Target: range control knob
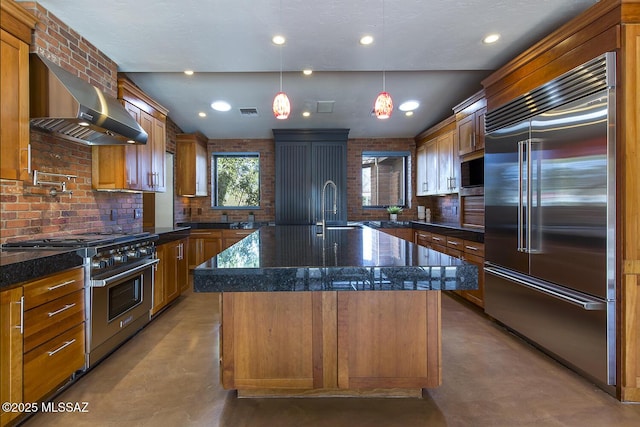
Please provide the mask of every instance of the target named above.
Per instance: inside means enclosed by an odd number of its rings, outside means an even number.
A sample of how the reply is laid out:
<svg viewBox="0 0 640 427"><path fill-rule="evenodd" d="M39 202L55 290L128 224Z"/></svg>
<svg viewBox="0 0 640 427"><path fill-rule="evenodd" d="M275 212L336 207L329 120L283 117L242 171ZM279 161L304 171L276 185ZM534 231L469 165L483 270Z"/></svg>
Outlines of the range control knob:
<svg viewBox="0 0 640 427"><path fill-rule="evenodd" d="M112 257L116 264L117 263L123 263L127 262L128 258L129 257L125 254L121 254L119 253L117 254L116 254Z"/></svg>
<svg viewBox="0 0 640 427"><path fill-rule="evenodd" d="M140 257L140 251L138 250L130 250L126 252L126 256L130 258L136 258Z"/></svg>
<svg viewBox="0 0 640 427"><path fill-rule="evenodd" d="M99 269L106 268L107 266L107 261L104 259L96 259L98 260L93 260L91 263L91 267L95 269Z"/></svg>

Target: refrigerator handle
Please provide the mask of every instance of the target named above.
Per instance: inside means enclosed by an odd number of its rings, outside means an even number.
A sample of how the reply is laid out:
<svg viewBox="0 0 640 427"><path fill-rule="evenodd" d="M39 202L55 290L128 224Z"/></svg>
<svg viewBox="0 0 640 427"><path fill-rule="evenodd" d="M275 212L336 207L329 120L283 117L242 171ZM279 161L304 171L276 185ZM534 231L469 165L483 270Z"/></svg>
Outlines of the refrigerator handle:
<svg viewBox="0 0 640 427"><path fill-rule="evenodd" d="M524 224L523 211L523 174L524 156L527 140L517 141L518 149L518 197L517 220L517 250L520 252L526 252L526 246L524 241L523 243L523 228Z"/></svg>
<svg viewBox="0 0 640 427"><path fill-rule="evenodd" d="M534 283L533 281L518 277L514 274L503 272L498 268L485 264L484 273L489 273L539 292L554 298L579 307L585 310L606 310L607 306L605 301L590 298L587 296L582 297L570 294L558 287L548 284L544 284Z"/></svg>
<svg viewBox="0 0 640 427"><path fill-rule="evenodd" d="M526 171L527 175L526 182L526 214L525 218L526 224L525 249L525 253L532 253L532 208L533 196L532 175L533 177L532 168L532 140L530 139L526 141Z"/></svg>

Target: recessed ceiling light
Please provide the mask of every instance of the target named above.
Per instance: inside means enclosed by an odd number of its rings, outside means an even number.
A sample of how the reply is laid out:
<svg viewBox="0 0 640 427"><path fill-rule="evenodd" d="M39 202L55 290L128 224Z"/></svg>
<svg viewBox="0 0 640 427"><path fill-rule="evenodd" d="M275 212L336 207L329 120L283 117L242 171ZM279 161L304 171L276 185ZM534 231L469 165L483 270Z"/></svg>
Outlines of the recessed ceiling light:
<svg viewBox="0 0 640 427"><path fill-rule="evenodd" d="M88 122L82 121L77 123L79 124L77 125L85 127L89 127L91 125Z"/></svg>
<svg viewBox="0 0 640 427"><path fill-rule="evenodd" d="M499 34L495 33L494 34L490 34L486 36L483 40L483 43L487 44L491 44L496 42L499 40L500 36Z"/></svg>
<svg viewBox="0 0 640 427"><path fill-rule="evenodd" d="M313 72L313 70L309 69L304 69L303 72L303 74L307 76L312 74Z"/></svg>
<svg viewBox="0 0 640 427"><path fill-rule="evenodd" d="M285 37L281 35L277 35L272 38L272 42L277 45L283 45L286 41Z"/></svg>
<svg viewBox="0 0 640 427"><path fill-rule="evenodd" d="M212 108L217 111L226 112L224 111L229 111L231 108L230 104L225 101L216 101L211 104L211 108Z"/></svg>
<svg viewBox="0 0 640 427"><path fill-rule="evenodd" d="M194 73L194 71L192 70L185 70L184 73L185 74L189 76L193 75Z"/></svg>
<svg viewBox="0 0 640 427"><path fill-rule="evenodd" d="M207 116L205 112L200 112L198 113L199 117L203 117L203 118Z"/></svg>
<svg viewBox="0 0 640 427"><path fill-rule="evenodd" d="M302 113L303 117L309 117L311 115L309 111L305 111Z"/></svg>
<svg viewBox="0 0 640 427"><path fill-rule="evenodd" d="M418 108L419 106L419 102L414 100L410 100L403 103L397 108L402 111L412 111Z"/></svg>
<svg viewBox="0 0 640 427"><path fill-rule="evenodd" d="M373 37L369 35L366 35L361 38L359 42L360 42L361 45L369 45L373 43Z"/></svg>
<svg viewBox="0 0 640 427"><path fill-rule="evenodd" d="M409 117L412 116L413 116L414 112L412 111L407 111L406 110L405 115Z"/></svg>

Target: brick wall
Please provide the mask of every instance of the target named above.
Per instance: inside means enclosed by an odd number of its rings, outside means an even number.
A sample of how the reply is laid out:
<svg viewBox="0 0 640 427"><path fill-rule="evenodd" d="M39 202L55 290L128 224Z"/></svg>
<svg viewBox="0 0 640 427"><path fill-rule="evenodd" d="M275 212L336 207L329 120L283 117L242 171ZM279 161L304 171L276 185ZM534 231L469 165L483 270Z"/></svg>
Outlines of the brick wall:
<svg viewBox="0 0 640 427"><path fill-rule="evenodd" d="M96 230L139 231L142 227L142 220L133 218L134 209L142 208L142 195L131 193L104 193L91 190L91 148L61 139L47 133L31 131L32 155L32 169L54 173L67 173L77 175L77 180L68 182L68 188L73 194L50 196L48 187L35 187L29 182L0 180L0 243L36 236L43 237L64 233L76 233ZM87 81L102 89L109 96L117 96L117 65L101 52L40 5L33 2L19 3L39 19L32 43L32 50L42 54Z"/></svg>
<svg viewBox="0 0 640 427"><path fill-rule="evenodd" d="M20 4L37 18L38 22L32 42L31 51L40 54L70 72L98 87L111 97L117 97L117 64L105 55L89 42L42 6L35 2L24 2Z"/></svg>
<svg viewBox="0 0 640 427"><path fill-rule="evenodd" d="M411 184L415 179L415 143L413 139L350 139L347 144L347 191L348 195L347 206L349 220L381 220L389 218L387 212L382 209L364 209L361 205L361 157L363 151L410 151L412 155L408 166L409 174L409 192L412 193ZM257 221L275 221L275 144L273 140L209 140L208 147L209 159L212 152L259 152L261 161L261 204L260 209L254 212ZM180 212L176 211L176 218L181 214L185 221L221 221L222 210L211 208L211 193L209 196L186 199L188 205L183 205ZM230 221L247 221L248 210L225 209ZM414 197L409 206L399 217L400 220L408 220L417 218L417 209ZM209 188L211 188L210 175L209 171Z"/></svg>
<svg viewBox="0 0 640 427"><path fill-rule="evenodd" d="M273 221L275 217L275 144L273 140L230 140L208 140L208 159L215 152L258 152L260 156L260 208L253 211L256 221ZM184 205L180 212L176 211L176 218L180 215L184 217L186 221L203 221L220 222L223 211L227 213L229 222L247 221L249 212L245 209L212 209L211 204L211 163L209 159L208 166L208 183L209 193L208 197L186 198L188 205Z"/></svg>

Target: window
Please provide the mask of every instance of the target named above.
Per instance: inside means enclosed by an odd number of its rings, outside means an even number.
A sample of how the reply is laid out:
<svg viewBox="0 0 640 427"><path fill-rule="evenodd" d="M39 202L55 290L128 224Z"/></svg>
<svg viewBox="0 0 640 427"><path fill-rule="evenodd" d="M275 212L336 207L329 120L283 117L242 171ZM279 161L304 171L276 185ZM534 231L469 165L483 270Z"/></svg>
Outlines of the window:
<svg viewBox="0 0 640 427"><path fill-rule="evenodd" d="M407 160L410 154L409 152L362 152L362 207L384 207L392 205L405 206L407 198L407 183L406 179L407 171Z"/></svg>
<svg viewBox="0 0 640 427"><path fill-rule="evenodd" d="M258 208L260 204L259 153L213 153L212 164L212 206L222 208Z"/></svg>

